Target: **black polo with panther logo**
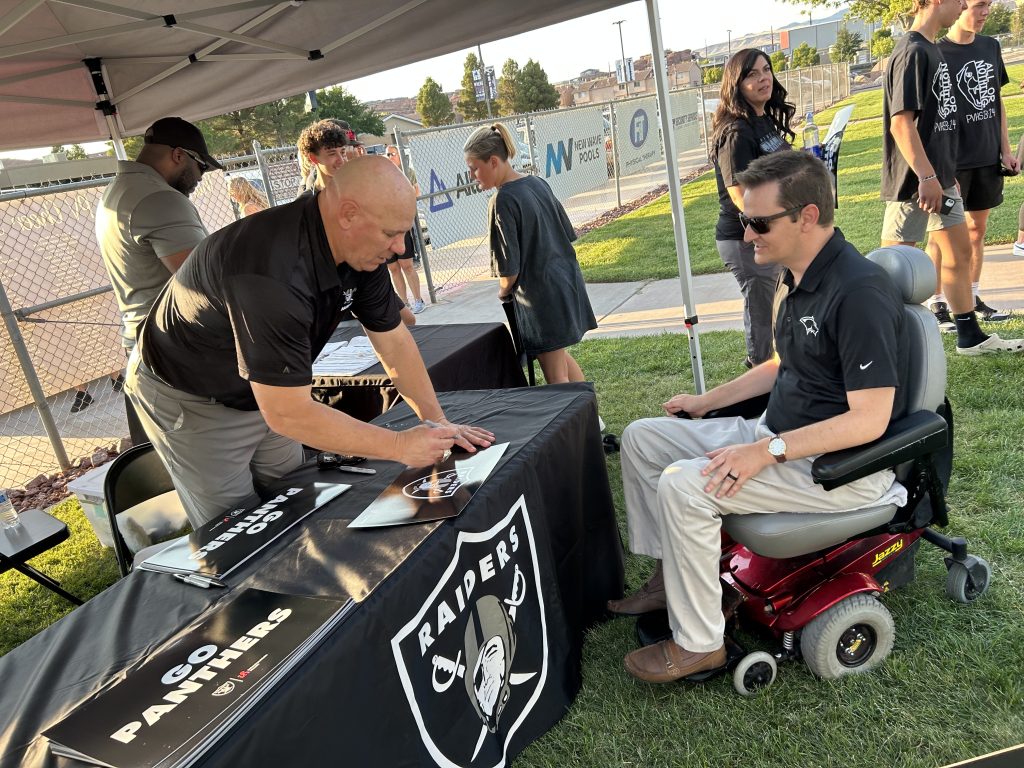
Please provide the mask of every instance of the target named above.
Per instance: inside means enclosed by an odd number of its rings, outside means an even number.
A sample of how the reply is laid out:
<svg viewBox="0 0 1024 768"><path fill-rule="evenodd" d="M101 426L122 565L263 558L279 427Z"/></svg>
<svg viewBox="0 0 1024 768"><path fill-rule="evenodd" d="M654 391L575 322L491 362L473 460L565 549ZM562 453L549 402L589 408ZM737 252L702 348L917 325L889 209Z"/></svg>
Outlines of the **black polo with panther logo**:
<svg viewBox="0 0 1024 768"><path fill-rule="evenodd" d="M335 265L318 207L317 194L245 218L220 230L200 243L165 287L146 321L138 343L146 365L168 385L191 394L210 398L239 411L258 409L249 381L272 386L309 386L312 375L312 362L326 344L344 310L350 309L367 330L385 332L399 326L401 305L384 264L372 271L357 271L345 264Z"/></svg>
<svg viewBox="0 0 1024 768"><path fill-rule="evenodd" d="M905 392L901 384L906 378L907 343L902 296L883 269L862 256L838 229L812 262L798 285L794 287L792 273L786 270L782 278L790 291L779 307L775 329L775 345L781 361L766 413L767 424L774 432L786 432L848 412L847 392L866 389L896 387L893 417L901 416L905 405Z"/></svg>

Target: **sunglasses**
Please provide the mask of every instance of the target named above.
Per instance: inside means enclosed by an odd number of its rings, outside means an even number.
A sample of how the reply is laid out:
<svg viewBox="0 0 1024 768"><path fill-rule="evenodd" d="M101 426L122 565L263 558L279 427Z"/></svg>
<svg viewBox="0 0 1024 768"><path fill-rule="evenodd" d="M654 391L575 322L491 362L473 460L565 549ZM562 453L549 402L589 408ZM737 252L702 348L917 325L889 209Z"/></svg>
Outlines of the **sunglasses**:
<svg viewBox="0 0 1024 768"><path fill-rule="evenodd" d="M209 164L200 157L195 151L180 147L178 148L196 162L200 170L201 174L207 172L209 169Z"/></svg>
<svg viewBox="0 0 1024 768"><path fill-rule="evenodd" d="M397 153L393 152L388 152L387 155L387 157L396 157L398 156Z"/></svg>
<svg viewBox="0 0 1024 768"><path fill-rule="evenodd" d="M780 218L797 213L812 203L805 203L772 215L760 217L748 217L743 212L739 213L739 221L744 230L749 227L756 233L762 235L767 234L770 230L770 226L771 222Z"/></svg>

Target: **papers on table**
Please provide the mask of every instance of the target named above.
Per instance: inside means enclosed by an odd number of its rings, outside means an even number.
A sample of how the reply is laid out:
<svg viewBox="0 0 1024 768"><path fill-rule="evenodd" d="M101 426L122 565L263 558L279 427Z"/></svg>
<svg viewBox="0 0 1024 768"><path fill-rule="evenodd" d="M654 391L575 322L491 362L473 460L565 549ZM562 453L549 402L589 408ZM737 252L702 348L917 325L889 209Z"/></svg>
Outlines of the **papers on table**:
<svg viewBox="0 0 1024 768"><path fill-rule="evenodd" d="M377 527L439 520L459 515L502 457L509 444L503 442L472 453L452 452L448 458L432 466L406 469L354 520L349 524L349 528Z"/></svg>
<svg viewBox="0 0 1024 768"><path fill-rule="evenodd" d="M358 374L371 367L379 361L376 354L366 336L357 336L348 341L330 342L324 347L321 353L314 361L312 368L313 376L349 376Z"/></svg>
<svg viewBox="0 0 1024 768"><path fill-rule="evenodd" d="M253 556L301 520L351 487L345 484L316 482L304 487L284 488L258 506L231 510L205 524L196 531L174 542L139 565L140 569L167 573L196 574L220 579Z"/></svg>
<svg viewBox="0 0 1024 768"><path fill-rule="evenodd" d="M346 616L355 602L281 594L247 588L231 601L220 606L154 654L145 657L118 682L88 699L57 725L45 732L53 754L112 768L185 768L200 759L313 650Z"/></svg>

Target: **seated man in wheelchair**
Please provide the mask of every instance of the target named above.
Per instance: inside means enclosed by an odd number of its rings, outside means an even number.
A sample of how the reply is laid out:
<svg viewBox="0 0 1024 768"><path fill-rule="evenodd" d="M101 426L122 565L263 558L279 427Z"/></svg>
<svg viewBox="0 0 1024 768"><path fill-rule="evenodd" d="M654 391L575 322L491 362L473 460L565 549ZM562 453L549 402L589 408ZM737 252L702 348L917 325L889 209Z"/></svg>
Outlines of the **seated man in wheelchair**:
<svg viewBox="0 0 1024 768"><path fill-rule="evenodd" d="M630 616L666 608L673 637L627 654L624 666L634 677L649 682L669 682L726 665L720 572L722 516L777 512L819 512L851 510L905 498L905 491L887 468L827 491L812 480L812 462L818 455L862 445L883 436L894 414L901 414L907 358L902 296L883 269L862 256L833 225L834 199L830 173L818 159L801 152L783 152L760 158L737 178L744 191L744 211L740 216L757 262L782 264L784 289L775 320L776 358L702 395L678 394L663 405L668 414L695 417L770 392L768 408L758 419L724 418L703 421L678 418L650 418L631 423L622 436L622 466L631 550L657 559L655 574L638 592L608 605L612 612Z"/></svg>

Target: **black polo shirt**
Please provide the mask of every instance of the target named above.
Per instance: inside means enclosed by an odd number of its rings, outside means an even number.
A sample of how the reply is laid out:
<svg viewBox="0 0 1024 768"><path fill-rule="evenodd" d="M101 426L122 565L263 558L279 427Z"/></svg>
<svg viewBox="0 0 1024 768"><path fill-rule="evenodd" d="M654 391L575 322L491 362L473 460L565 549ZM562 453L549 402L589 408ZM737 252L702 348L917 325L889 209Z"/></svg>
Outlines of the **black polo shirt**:
<svg viewBox="0 0 1024 768"><path fill-rule="evenodd" d="M144 363L164 382L187 393L212 398L227 406L242 410L258 409L249 381L275 386L309 386L313 360L324 347L344 311L350 308L368 331L390 331L400 323L400 304L385 266L364 273L333 261L318 206L318 195L313 195L241 220L222 229L200 243L170 281L152 309L139 339Z"/></svg>
<svg viewBox="0 0 1024 768"><path fill-rule="evenodd" d="M793 274L787 269L782 277L790 291L779 307L775 330L775 343L781 362L766 414L767 425L776 432L789 431L848 412L847 392L871 388L896 387L893 416L901 416L905 406L905 391L901 384L906 378L907 346L902 296L882 268L862 256L837 230L808 268L798 286L793 287Z"/></svg>

